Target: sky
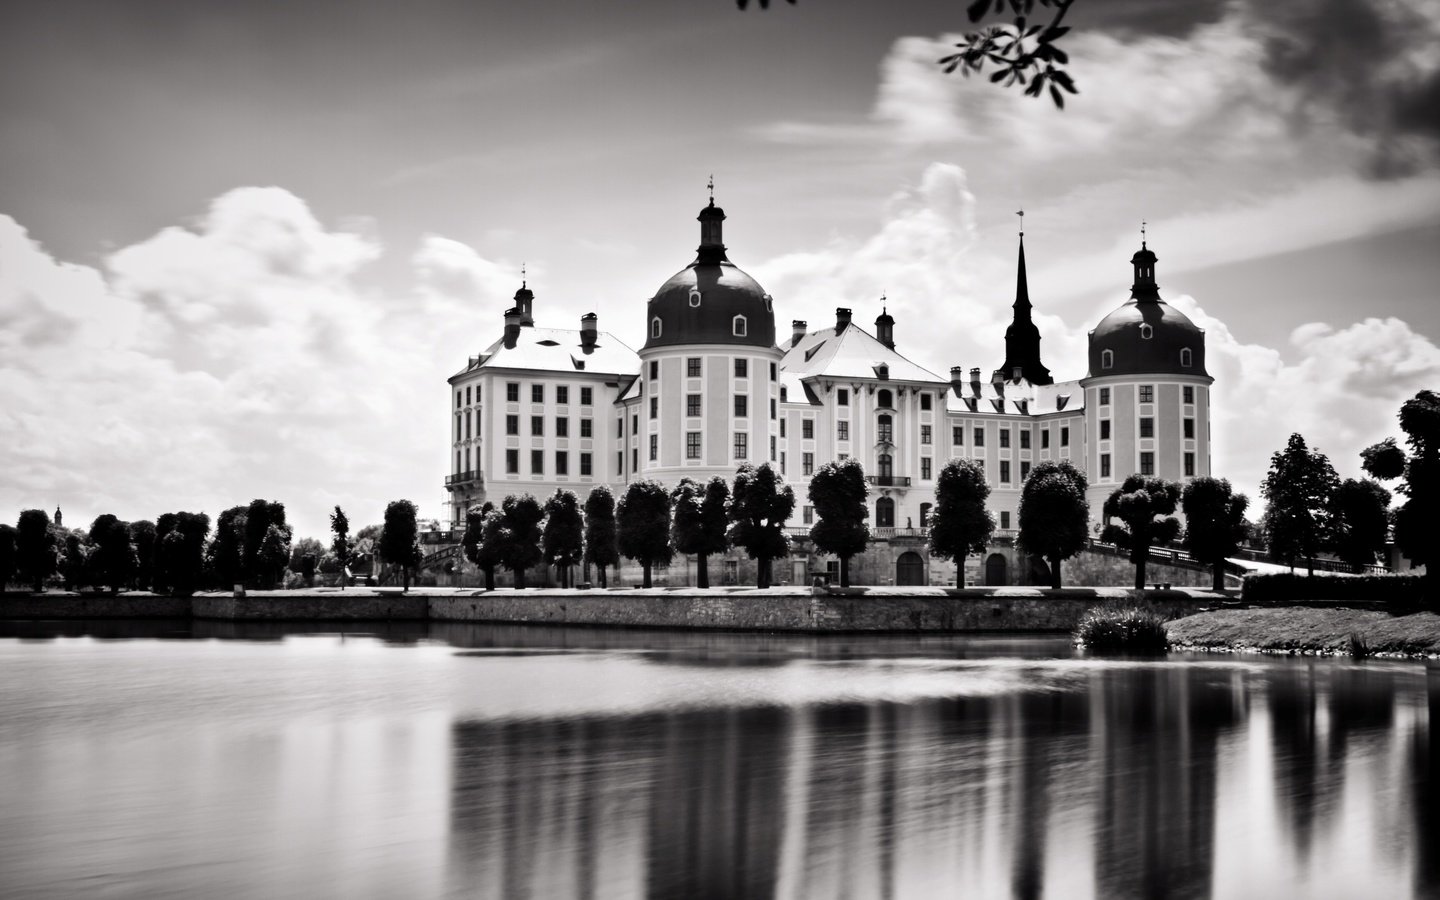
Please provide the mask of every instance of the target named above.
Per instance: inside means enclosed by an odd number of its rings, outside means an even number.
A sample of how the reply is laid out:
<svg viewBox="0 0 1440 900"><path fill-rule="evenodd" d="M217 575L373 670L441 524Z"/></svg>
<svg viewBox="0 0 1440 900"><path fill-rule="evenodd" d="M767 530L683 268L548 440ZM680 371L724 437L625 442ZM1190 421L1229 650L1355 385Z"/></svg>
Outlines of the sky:
<svg viewBox="0 0 1440 900"><path fill-rule="evenodd" d="M380 521L387 500L413 498L426 518L444 516L450 375L496 338L525 264L539 325L574 328L589 310L623 343L642 344L645 299L692 259L710 175L732 259L774 295L780 334L793 317L817 327L844 305L868 328L886 296L900 351L933 370L999 366L1014 287L1017 211L1024 208L1029 282L1046 363L1061 380L1084 376L1085 331L1126 298L1143 220L1164 297L1204 326L1215 395L1214 470L1254 496L1273 452L1296 430L1331 457L1342 477L1359 477L1359 449L1396 431L1398 405L1422 387L1440 390L1440 5L1419 0L1246 0L1159 5L1145 0L1076 0L1065 43L1079 92L1064 109L935 65L968 27L962 3L802 0L740 11L732 0L239 3L198 0L0 1L0 518L60 506L72 526L109 512L131 521L181 509L217 512L259 496L284 502L297 535L323 536L336 503L359 525Z"/></svg>

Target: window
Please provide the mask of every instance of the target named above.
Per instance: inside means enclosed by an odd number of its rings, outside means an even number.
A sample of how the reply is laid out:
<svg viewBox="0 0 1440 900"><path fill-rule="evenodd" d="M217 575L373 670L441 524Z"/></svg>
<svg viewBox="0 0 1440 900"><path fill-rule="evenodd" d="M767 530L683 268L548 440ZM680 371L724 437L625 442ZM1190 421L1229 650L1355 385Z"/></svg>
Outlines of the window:
<svg viewBox="0 0 1440 900"><path fill-rule="evenodd" d="M531 416L531 436L544 436L544 416Z"/></svg>
<svg viewBox="0 0 1440 900"><path fill-rule="evenodd" d="M556 425L556 429L555 433L557 437L568 437L568 418L562 417L557 417L555 425Z"/></svg>
<svg viewBox="0 0 1440 900"><path fill-rule="evenodd" d="M616 433L616 437L623 437L623 417L617 418Z"/></svg>
<svg viewBox="0 0 1440 900"><path fill-rule="evenodd" d="M686 439L686 459L701 459L701 433L697 431L687 432Z"/></svg>
<svg viewBox="0 0 1440 900"><path fill-rule="evenodd" d="M1011 526L1011 513L1008 511L1002 511L1000 517L1001 520L1000 525L1001 529L1009 530Z"/></svg>
<svg viewBox="0 0 1440 900"><path fill-rule="evenodd" d="M777 418L777 401L772 397L769 402L770 410L770 418L773 420Z"/></svg>
<svg viewBox="0 0 1440 900"><path fill-rule="evenodd" d="M802 518L803 524L810 525L814 523L814 507L807 505L802 508Z"/></svg>
<svg viewBox="0 0 1440 900"><path fill-rule="evenodd" d="M964 426L952 426L952 443L957 446L964 446Z"/></svg>
<svg viewBox="0 0 1440 900"><path fill-rule="evenodd" d="M770 451L770 457L771 461L775 461L777 458L777 439L775 435L771 435L769 439Z"/></svg>
<svg viewBox="0 0 1440 900"><path fill-rule="evenodd" d="M1028 476L1031 469L1031 462L1027 461L1021 461L1020 466L1020 480L1023 482Z"/></svg>
<svg viewBox="0 0 1440 900"><path fill-rule="evenodd" d="M1193 362L1193 357L1191 349L1187 347L1180 350L1180 363L1182 367L1188 368L1192 366Z"/></svg>
<svg viewBox="0 0 1440 900"><path fill-rule="evenodd" d="M649 401L649 417L652 421L658 418L658 402L659 398L656 396L652 396Z"/></svg>
<svg viewBox="0 0 1440 900"><path fill-rule="evenodd" d="M639 468L639 452L638 448L632 448L632 470L638 472Z"/></svg>
<svg viewBox="0 0 1440 900"><path fill-rule="evenodd" d="M1154 438L1154 421L1153 417L1141 417L1139 421L1139 436L1142 438Z"/></svg>
<svg viewBox="0 0 1440 900"><path fill-rule="evenodd" d="M1154 474L1154 452L1141 452L1140 457L1140 474L1148 476Z"/></svg>
<svg viewBox="0 0 1440 900"><path fill-rule="evenodd" d="M649 364L649 378L653 380L659 378L659 367L658 360L652 360Z"/></svg>
<svg viewBox="0 0 1440 900"><path fill-rule="evenodd" d="M782 451L780 455L780 467L782 475L786 474L787 453Z"/></svg>
<svg viewBox="0 0 1440 900"><path fill-rule="evenodd" d="M689 306L693 308L697 308L701 306L702 300L702 294L698 289L692 288L689 293L688 300Z"/></svg>
<svg viewBox="0 0 1440 900"><path fill-rule="evenodd" d="M999 448L1009 448L1011 445L1011 433L1009 428L1002 428L999 432Z"/></svg>
<svg viewBox="0 0 1440 900"><path fill-rule="evenodd" d="M1001 460L999 464L1000 466L1000 481L1003 483L1009 483L1011 479L1011 465L1009 460Z"/></svg>
<svg viewBox="0 0 1440 900"><path fill-rule="evenodd" d="M804 418L802 421L802 439L810 440L814 438L814 420L811 418Z"/></svg>
<svg viewBox="0 0 1440 900"><path fill-rule="evenodd" d="M1041 431L1041 449L1048 449L1050 446L1050 429L1046 428Z"/></svg>
<svg viewBox="0 0 1440 900"><path fill-rule="evenodd" d="M636 414L632 414L632 424L631 431L632 435L638 434L639 429L638 424L639 418L637 412Z"/></svg>
<svg viewBox="0 0 1440 900"><path fill-rule="evenodd" d="M920 398L921 410L932 410L932 395L928 394L922 394Z"/></svg>
<svg viewBox="0 0 1440 900"><path fill-rule="evenodd" d="M688 394L686 404L687 416L700 416L702 413L701 398L701 394Z"/></svg>
<svg viewBox="0 0 1440 900"><path fill-rule="evenodd" d="M1195 454L1192 452L1187 452L1183 454L1184 474L1187 477L1193 477L1195 474Z"/></svg>
<svg viewBox="0 0 1440 900"><path fill-rule="evenodd" d="M569 402L569 390L568 386L556 386L556 403L559 405L567 405Z"/></svg>
<svg viewBox="0 0 1440 900"><path fill-rule="evenodd" d="M1110 454L1100 454L1100 473L1102 478L1109 478L1111 475L1111 458Z"/></svg>
<svg viewBox="0 0 1440 900"><path fill-rule="evenodd" d="M661 319L657 317L652 318L650 334L651 338L657 338L661 337L662 331L662 326Z"/></svg>
<svg viewBox="0 0 1440 900"><path fill-rule="evenodd" d="M734 373L735 377L740 378L748 377L748 359L739 358L734 360Z"/></svg>
<svg viewBox="0 0 1440 900"><path fill-rule="evenodd" d="M879 454L877 457L878 475L883 479L889 479L893 474L893 457L889 454Z"/></svg>
<svg viewBox="0 0 1440 900"><path fill-rule="evenodd" d="M457 390L456 397L456 407L457 409L461 408L462 404L462 397L461 393Z"/></svg>
<svg viewBox="0 0 1440 900"><path fill-rule="evenodd" d="M649 437L649 455L648 457L650 461L656 461L658 458L658 434L651 434Z"/></svg>
<svg viewBox="0 0 1440 900"><path fill-rule="evenodd" d="M580 476L587 477L593 475L593 467L592 454L588 452L582 452L580 455Z"/></svg>
<svg viewBox="0 0 1440 900"><path fill-rule="evenodd" d="M1153 402L1153 385L1141 385L1139 388L1139 403L1149 403Z"/></svg>
<svg viewBox="0 0 1440 900"><path fill-rule="evenodd" d="M1114 360L1114 356L1113 351L1107 349L1102 351L1101 358L1101 365L1102 369L1109 369L1113 368Z"/></svg>
<svg viewBox="0 0 1440 900"><path fill-rule="evenodd" d="M1031 449L1031 431L1027 428L1022 428L1019 433L1020 443L1020 449Z"/></svg>
<svg viewBox="0 0 1440 900"><path fill-rule="evenodd" d="M544 384L533 384L531 390L532 403L544 403L545 399Z"/></svg>
<svg viewBox="0 0 1440 900"><path fill-rule="evenodd" d="M927 480L932 478L932 459L929 457L921 457L921 478Z"/></svg>
<svg viewBox="0 0 1440 900"><path fill-rule="evenodd" d="M506 415L506 435L519 435L519 415Z"/></svg>
<svg viewBox="0 0 1440 900"><path fill-rule="evenodd" d="M1060 430L1060 447L1068 447L1069 445L1070 430L1068 426L1062 426Z"/></svg>
<svg viewBox="0 0 1440 900"><path fill-rule="evenodd" d="M849 454L845 453L839 453L837 457L838 461L843 462L849 458Z"/></svg>
<svg viewBox="0 0 1440 900"><path fill-rule="evenodd" d="M748 434L744 432L738 432L734 435L733 450L735 459L744 459L748 457Z"/></svg>
<svg viewBox="0 0 1440 900"><path fill-rule="evenodd" d="M878 393L877 406L880 408L893 408L893 393L889 390L882 390Z"/></svg>
<svg viewBox="0 0 1440 900"><path fill-rule="evenodd" d="M560 475L568 475L568 451L556 451L555 458L555 474Z"/></svg>
<svg viewBox="0 0 1440 900"><path fill-rule="evenodd" d="M1103 419L1099 421L1100 436L1099 440L1109 440L1111 436L1111 422L1107 419Z"/></svg>
<svg viewBox="0 0 1440 900"><path fill-rule="evenodd" d="M580 421L580 438L589 438L593 437L593 420L589 418L582 418Z"/></svg>
<svg viewBox="0 0 1440 900"><path fill-rule="evenodd" d="M519 449L506 449L506 470L507 474L518 474L519 464Z"/></svg>
<svg viewBox="0 0 1440 900"><path fill-rule="evenodd" d="M894 500L888 497L882 497L877 500L875 506L875 520L877 527L886 528L894 528L895 514Z"/></svg>
<svg viewBox="0 0 1440 900"><path fill-rule="evenodd" d="M520 387L518 383L506 383L506 396L507 402L518 402L519 398L519 389Z"/></svg>
<svg viewBox="0 0 1440 900"><path fill-rule="evenodd" d="M782 439L786 437L786 430L787 420L780 420L780 436Z"/></svg>
<svg viewBox="0 0 1440 900"><path fill-rule="evenodd" d="M920 516L919 523L921 528L925 528L929 526L930 522L930 516L933 505L930 503L920 503Z"/></svg>
<svg viewBox="0 0 1440 900"><path fill-rule="evenodd" d="M775 380L777 376L777 370L776 363L772 362L769 365L769 376L771 381Z"/></svg>
<svg viewBox="0 0 1440 900"><path fill-rule="evenodd" d="M1106 406L1110 405L1110 388L1106 387L1099 388L1099 406Z"/></svg>
<svg viewBox="0 0 1440 900"><path fill-rule="evenodd" d="M736 395L734 398L734 417L748 417L748 397L745 395Z"/></svg>
<svg viewBox="0 0 1440 900"><path fill-rule="evenodd" d="M1187 439L1193 439L1195 436L1195 420L1192 418L1185 418L1183 421L1183 437Z"/></svg>
<svg viewBox="0 0 1440 900"><path fill-rule="evenodd" d="M837 424L837 440L842 441L849 441L849 421L839 421Z"/></svg>
<svg viewBox="0 0 1440 900"><path fill-rule="evenodd" d="M976 447L983 447L985 444L985 431L983 427L975 427L973 430L973 445Z"/></svg>
<svg viewBox="0 0 1440 900"><path fill-rule="evenodd" d="M814 454L811 452L806 452L802 454L802 475L809 476L813 474L814 466Z"/></svg>
<svg viewBox="0 0 1440 900"><path fill-rule="evenodd" d="M735 316L732 323L732 335L743 337L747 335L747 322L745 316Z"/></svg>
<svg viewBox="0 0 1440 900"><path fill-rule="evenodd" d="M1142 323L1140 327L1140 334L1143 339L1148 340L1153 337L1153 327L1147 323Z"/></svg>
<svg viewBox="0 0 1440 900"><path fill-rule="evenodd" d="M464 418L465 423L465 439L470 439L472 435L471 432L472 418L468 410Z"/></svg>
<svg viewBox="0 0 1440 900"><path fill-rule="evenodd" d="M701 358L695 357L687 358L687 377L700 377L702 373L701 364Z"/></svg>
<svg viewBox="0 0 1440 900"><path fill-rule="evenodd" d="M839 389L837 392L837 406L849 406L849 393L848 389Z"/></svg>
<svg viewBox="0 0 1440 900"><path fill-rule="evenodd" d="M623 451L621 451L616 453L616 470L617 474L623 472Z"/></svg>
<svg viewBox="0 0 1440 900"><path fill-rule="evenodd" d="M580 387L580 404L583 406L588 406L593 405L593 389L589 387Z"/></svg>
<svg viewBox="0 0 1440 900"><path fill-rule="evenodd" d="M893 443L893 426L892 417L887 414L881 414L877 420L877 438L879 442L886 443Z"/></svg>
<svg viewBox="0 0 1440 900"><path fill-rule="evenodd" d="M931 425L922 425L921 428L920 441L922 445L928 445L932 444L933 431Z"/></svg>
<svg viewBox="0 0 1440 900"><path fill-rule="evenodd" d="M1187 385L1182 387L1182 399L1184 404L1194 404L1195 400L1194 387Z"/></svg>
<svg viewBox="0 0 1440 900"><path fill-rule="evenodd" d="M544 450L531 450L531 468L532 474L543 474L544 470Z"/></svg>

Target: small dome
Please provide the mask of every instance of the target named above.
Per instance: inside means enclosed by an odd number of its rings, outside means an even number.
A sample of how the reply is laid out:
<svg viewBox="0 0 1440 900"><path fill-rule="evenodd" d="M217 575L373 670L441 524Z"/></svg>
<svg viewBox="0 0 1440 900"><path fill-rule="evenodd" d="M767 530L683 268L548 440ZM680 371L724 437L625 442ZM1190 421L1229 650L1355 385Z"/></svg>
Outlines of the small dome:
<svg viewBox="0 0 1440 900"><path fill-rule="evenodd" d="M1170 374L1206 377L1204 332L1179 311L1162 300L1138 301L1132 299L1103 318L1091 333L1089 340L1089 376ZM1106 350L1110 353L1108 368L1104 364Z"/></svg>

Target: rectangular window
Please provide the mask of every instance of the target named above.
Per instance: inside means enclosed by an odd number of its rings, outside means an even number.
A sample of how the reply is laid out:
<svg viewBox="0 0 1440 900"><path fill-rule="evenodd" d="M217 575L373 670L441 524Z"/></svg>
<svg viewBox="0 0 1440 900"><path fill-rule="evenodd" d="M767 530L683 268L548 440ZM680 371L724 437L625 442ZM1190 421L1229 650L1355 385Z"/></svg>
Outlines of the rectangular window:
<svg viewBox="0 0 1440 900"><path fill-rule="evenodd" d="M465 437L467 440L471 438L471 432L472 418L468 410L465 417Z"/></svg>
<svg viewBox="0 0 1440 900"><path fill-rule="evenodd" d="M1111 422L1107 419L1102 419L1099 423L1099 440L1108 440L1111 436Z"/></svg>
<svg viewBox="0 0 1440 900"><path fill-rule="evenodd" d="M849 459L849 454L845 453L839 453L837 459L842 462Z"/></svg>
<svg viewBox="0 0 1440 900"><path fill-rule="evenodd" d="M565 405L569 403L569 390L568 386L556 386L556 403L560 405Z"/></svg>
<svg viewBox="0 0 1440 900"><path fill-rule="evenodd" d="M814 522L814 507L807 505L802 508L802 520L804 525L812 525Z"/></svg>
<svg viewBox="0 0 1440 900"><path fill-rule="evenodd" d="M518 402L520 386L518 383L506 383L506 396L507 402Z"/></svg>
<svg viewBox="0 0 1440 900"><path fill-rule="evenodd" d="M1060 430L1060 447L1068 447L1069 445L1070 430L1068 426L1062 426Z"/></svg>
<svg viewBox="0 0 1440 900"><path fill-rule="evenodd" d="M701 432L695 431L691 431L686 433L686 459L701 459Z"/></svg>
<svg viewBox="0 0 1440 900"><path fill-rule="evenodd" d="M632 471L638 472L639 468L639 452L638 448L632 448Z"/></svg>
<svg viewBox="0 0 1440 900"><path fill-rule="evenodd" d="M1011 465L1009 460L1001 460L999 464L1000 466L1000 481L1003 483L1009 483L1011 479Z"/></svg>
<svg viewBox="0 0 1440 900"><path fill-rule="evenodd" d="M780 436L782 439L786 437L787 427L787 420L780 420Z"/></svg>
<svg viewBox="0 0 1440 900"><path fill-rule="evenodd" d="M837 406L849 406L849 393L848 389L839 389L837 392Z"/></svg>
<svg viewBox="0 0 1440 900"><path fill-rule="evenodd" d="M616 463L616 473L620 475L623 471L623 451L621 451L616 454L617 458Z"/></svg>
<svg viewBox="0 0 1440 900"><path fill-rule="evenodd" d="M1195 421L1193 418L1185 418L1183 421L1183 437L1187 439L1193 439L1195 436L1195 429L1194 425Z"/></svg>
<svg viewBox="0 0 1440 900"><path fill-rule="evenodd" d="M921 478L927 480L932 477L932 459L929 457L921 457Z"/></svg>
<svg viewBox="0 0 1440 900"><path fill-rule="evenodd" d="M769 370L770 380L773 381L777 378L777 368L776 363L772 362L769 365Z"/></svg>
<svg viewBox="0 0 1440 900"><path fill-rule="evenodd" d="M775 435L771 435L769 439L770 449L770 461L776 461L777 457L777 439Z"/></svg>
<svg viewBox="0 0 1440 900"><path fill-rule="evenodd" d="M952 426L952 443L957 446L964 446L964 426Z"/></svg>
<svg viewBox="0 0 1440 900"><path fill-rule="evenodd" d="M976 427L973 431L973 446L978 447L983 447L985 444L985 431L983 427Z"/></svg>
<svg viewBox="0 0 1440 900"><path fill-rule="evenodd" d="M592 454L588 452L582 452L580 455L580 476L591 476L593 472Z"/></svg>
<svg viewBox="0 0 1440 900"><path fill-rule="evenodd" d="M617 418L616 433L616 437L623 437L623 417Z"/></svg>
<svg viewBox="0 0 1440 900"><path fill-rule="evenodd" d="M1041 450L1050 448L1050 428L1045 428L1040 432L1041 436Z"/></svg>
<svg viewBox="0 0 1440 900"><path fill-rule="evenodd" d="M777 418L777 403L776 399L772 398L769 400L770 412L770 418L773 420Z"/></svg>
<svg viewBox="0 0 1440 900"><path fill-rule="evenodd" d="M932 444L933 435L932 426L928 425L921 425L921 432L920 441L922 445L927 445Z"/></svg>
<svg viewBox="0 0 1440 900"><path fill-rule="evenodd" d="M580 437L585 438L589 438L593 437L593 420L589 418L582 418L580 421Z"/></svg>
<svg viewBox="0 0 1440 900"><path fill-rule="evenodd" d="M780 455L780 466L782 475L786 474L786 468L787 456L786 452L782 451Z"/></svg>
<svg viewBox="0 0 1440 900"><path fill-rule="evenodd" d="M1193 477L1195 474L1195 455L1192 451L1183 453L1184 473L1185 477Z"/></svg>
<svg viewBox="0 0 1440 900"><path fill-rule="evenodd" d="M638 413L632 415L632 428L631 432L632 436L639 433L638 421L639 421Z"/></svg>
<svg viewBox="0 0 1440 900"><path fill-rule="evenodd" d="M557 437L568 437L568 418L562 417L557 417L555 424Z"/></svg>
<svg viewBox="0 0 1440 900"><path fill-rule="evenodd" d="M1189 385L1187 385L1182 387L1183 395L1183 403L1188 404L1192 404L1195 402L1194 387Z"/></svg>
<svg viewBox="0 0 1440 900"><path fill-rule="evenodd" d="M814 439L814 420L811 418L804 418L802 421L802 439Z"/></svg>
<svg viewBox="0 0 1440 900"><path fill-rule="evenodd" d="M532 403L544 403L544 384L533 384L531 391Z"/></svg>
<svg viewBox="0 0 1440 900"><path fill-rule="evenodd" d="M649 416L652 421L658 418L658 396L651 396L649 402Z"/></svg>
<svg viewBox="0 0 1440 900"><path fill-rule="evenodd" d="M889 444L893 442L893 424L889 415L881 415L877 424L877 437L880 442Z"/></svg>
<svg viewBox="0 0 1440 900"><path fill-rule="evenodd" d="M748 416L748 397L745 395L736 395L734 398L734 416L739 417L744 417Z"/></svg>
<svg viewBox="0 0 1440 900"><path fill-rule="evenodd" d="M1011 431L1007 428L1002 428L999 432L999 448L1009 448L1011 445Z"/></svg>
<svg viewBox="0 0 1440 900"><path fill-rule="evenodd" d="M519 460L519 449L506 449L506 470L507 474L518 474Z"/></svg>
<svg viewBox="0 0 1440 900"><path fill-rule="evenodd" d="M462 404L462 397L461 393L457 390L456 399L456 407L457 409L461 408Z"/></svg>
<svg viewBox="0 0 1440 900"><path fill-rule="evenodd" d="M590 387L580 387L580 404L583 406L588 406L593 405L593 389Z"/></svg>
<svg viewBox="0 0 1440 900"><path fill-rule="evenodd" d="M932 409L932 397L929 393L920 395L921 409L927 411Z"/></svg>
<svg viewBox="0 0 1440 900"><path fill-rule="evenodd" d="M849 422L841 420L837 424L837 440L842 441L849 441Z"/></svg>
<svg viewBox="0 0 1440 900"><path fill-rule="evenodd" d="M659 371L658 360L652 360L649 365L649 376L651 380L658 379Z"/></svg>
<svg viewBox="0 0 1440 900"><path fill-rule="evenodd" d="M556 451L555 458L555 474L560 475L568 475L568 451Z"/></svg>
<svg viewBox="0 0 1440 900"><path fill-rule="evenodd" d="M1153 402L1153 385L1141 385L1139 388L1139 403L1148 403Z"/></svg>
<svg viewBox="0 0 1440 900"><path fill-rule="evenodd" d="M742 432L737 432L734 436L733 450L735 459L746 459L748 456L748 433Z"/></svg>
<svg viewBox="0 0 1440 900"><path fill-rule="evenodd" d="M1110 405L1110 387L1103 387L1099 389L1099 406L1106 406Z"/></svg>
<svg viewBox="0 0 1440 900"><path fill-rule="evenodd" d="M1153 417L1141 417L1139 421L1139 436L1142 438L1153 438L1154 434L1154 421Z"/></svg>
<svg viewBox="0 0 1440 900"><path fill-rule="evenodd" d="M743 358L738 358L734 360L734 375L741 378L748 377L748 360Z"/></svg>
<svg viewBox="0 0 1440 900"><path fill-rule="evenodd" d="M531 450L531 466L532 474L543 474L544 470L543 462L544 462L544 450Z"/></svg>
<svg viewBox="0 0 1440 900"><path fill-rule="evenodd" d="M686 412L687 416L697 417L702 415L701 394L688 394L686 402Z"/></svg>
<svg viewBox="0 0 1440 900"><path fill-rule="evenodd" d="M806 452L802 454L802 474L808 476L813 474L814 466L814 454L811 452Z"/></svg>
<svg viewBox="0 0 1440 900"><path fill-rule="evenodd" d="M1024 428L1019 432L1020 442L1020 449L1031 449L1031 433L1028 428Z"/></svg>
<svg viewBox="0 0 1440 900"><path fill-rule="evenodd" d="M701 362L701 358L695 357L687 358L687 377L700 377L702 373Z"/></svg>
<svg viewBox="0 0 1440 900"><path fill-rule="evenodd" d="M544 416L531 416L531 436L544 436Z"/></svg>
<svg viewBox="0 0 1440 900"><path fill-rule="evenodd" d="M1102 478L1109 478L1111 475L1111 459L1110 454L1100 454L1100 473Z"/></svg>
<svg viewBox="0 0 1440 900"><path fill-rule="evenodd" d="M1021 461L1020 466L1020 480L1023 482L1028 476L1031 469L1031 462L1027 461Z"/></svg>
<svg viewBox="0 0 1440 900"><path fill-rule="evenodd" d="M519 435L519 416L511 414L506 416L506 435Z"/></svg>
<svg viewBox="0 0 1440 900"><path fill-rule="evenodd" d="M1140 453L1140 474L1148 476L1154 474L1154 453L1149 451Z"/></svg>
<svg viewBox="0 0 1440 900"><path fill-rule="evenodd" d="M1001 529L1009 530L1011 526L1011 513L1008 511L1002 511L1000 517L1001 520L1000 525Z"/></svg>
<svg viewBox="0 0 1440 900"><path fill-rule="evenodd" d="M651 434L649 437L649 461L655 461L658 459L658 434Z"/></svg>

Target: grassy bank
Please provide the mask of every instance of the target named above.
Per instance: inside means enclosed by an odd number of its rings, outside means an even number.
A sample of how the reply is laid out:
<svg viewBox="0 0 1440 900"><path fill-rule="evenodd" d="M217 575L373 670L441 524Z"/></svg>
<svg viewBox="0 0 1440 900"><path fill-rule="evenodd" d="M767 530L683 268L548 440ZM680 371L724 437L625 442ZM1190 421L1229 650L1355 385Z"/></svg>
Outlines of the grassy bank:
<svg viewBox="0 0 1440 900"><path fill-rule="evenodd" d="M1289 607L1275 608L1220 610L1199 613L1169 622L1167 627L1173 650L1189 649L1350 654L1353 635L1372 654L1440 656L1440 615L1426 612L1397 616L1380 611L1340 608Z"/></svg>

